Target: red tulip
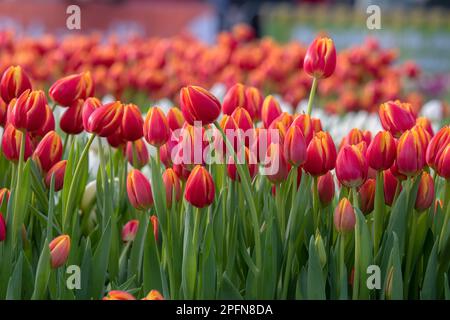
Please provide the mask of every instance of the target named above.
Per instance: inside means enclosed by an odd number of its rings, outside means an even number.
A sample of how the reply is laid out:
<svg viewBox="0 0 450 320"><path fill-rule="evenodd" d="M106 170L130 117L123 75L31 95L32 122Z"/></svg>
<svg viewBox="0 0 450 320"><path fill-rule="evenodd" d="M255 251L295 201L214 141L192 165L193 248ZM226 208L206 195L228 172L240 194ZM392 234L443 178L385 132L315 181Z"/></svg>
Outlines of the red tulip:
<svg viewBox="0 0 450 320"><path fill-rule="evenodd" d="M13 126L20 130L25 130L32 132L39 130L44 125L46 118L46 109L47 101L43 91L35 91L25 90L17 99L13 99L9 105L10 115L8 119Z"/></svg>
<svg viewBox="0 0 450 320"><path fill-rule="evenodd" d="M352 145L345 145L339 152L337 156L336 163L336 175L341 184L347 187L352 188L361 186L367 178L368 171L368 167L367 162L363 153L358 146Z"/></svg>
<svg viewBox="0 0 450 320"><path fill-rule="evenodd" d="M425 164L425 150L424 145L417 130L406 130L398 140L397 151L397 155L396 164L400 173L409 176L413 176L419 173L423 168Z"/></svg>
<svg viewBox="0 0 450 320"><path fill-rule="evenodd" d="M134 240L136 235L138 231L139 225L139 220L135 219L136 220L131 220L126 223L123 227L122 229L121 236L123 242L129 242Z"/></svg>
<svg viewBox="0 0 450 320"><path fill-rule="evenodd" d="M58 268L66 263L70 252L71 243L69 235L61 235L52 240L49 244L50 253L51 259L51 267L54 269Z"/></svg>
<svg viewBox="0 0 450 320"><path fill-rule="evenodd" d="M414 113L410 104L408 103L403 103L397 100L398 101L389 101L381 105L379 111L379 115L382 125L384 129L391 132L394 137L398 137L405 131L410 129L414 126L416 121Z"/></svg>
<svg viewBox="0 0 450 320"><path fill-rule="evenodd" d="M144 126L144 135L147 142L155 147L159 147L165 144L169 140L170 136L170 128L166 117L159 107L153 107L149 109L149 110L145 119Z"/></svg>
<svg viewBox="0 0 450 320"><path fill-rule="evenodd" d="M375 179L368 179L359 189L358 193L359 195L359 205L362 212L362 213L366 215L373 211L374 207L374 203L375 193L376 182Z"/></svg>
<svg viewBox="0 0 450 320"><path fill-rule="evenodd" d="M164 300L164 297L156 290L151 290L145 298L141 300Z"/></svg>
<svg viewBox="0 0 450 320"><path fill-rule="evenodd" d="M60 126L61 130L68 134L73 134L75 135L81 133L84 129L82 117L82 113L84 102L81 98L73 102L70 106L63 114L60 119Z"/></svg>
<svg viewBox="0 0 450 320"><path fill-rule="evenodd" d="M130 141L135 141L143 137L144 133L143 132L143 128L144 122L141 113L139 109L136 105L132 104L127 104L123 106L123 114L122 118L121 127L122 136L125 140Z"/></svg>
<svg viewBox="0 0 450 320"><path fill-rule="evenodd" d="M10 161L16 162L19 160L20 150L20 145L22 137L22 133L26 135L25 143L24 156L25 162L32 154L32 144L31 139L28 133L23 133L19 130L15 129L13 125L7 125L3 134L2 141L2 151L6 159Z"/></svg>
<svg viewBox="0 0 450 320"><path fill-rule="evenodd" d="M268 128L273 121L281 114L281 109L279 105L279 104L273 96L269 95L264 99L261 111L261 118L263 122L264 128Z"/></svg>
<svg viewBox="0 0 450 320"><path fill-rule="evenodd" d="M186 183L185 192L185 199L192 205L198 208L202 208L210 205L213 203L215 194L215 188L213 180L209 172L201 165L197 165L192 171L189 176Z"/></svg>
<svg viewBox="0 0 450 320"><path fill-rule="evenodd" d="M10 66L3 74L0 83L0 94L3 101L7 104L12 100L19 97L22 93L28 90L31 90L32 88L29 78L20 66Z"/></svg>
<svg viewBox="0 0 450 320"><path fill-rule="evenodd" d="M180 201L181 197L181 186L179 177L177 175L172 168L167 168L164 172L162 176L163 182L165 188L166 196L166 202L168 207L170 208L173 202L177 202Z"/></svg>
<svg viewBox="0 0 450 320"><path fill-rule="evenodd" d="M423 171L420 181L416 198L415 205L415 209L421 212L426 210L431 207L435 198L434 180L429 173Z"/></svg>
<svg viewBox="0 0 450 320"><path fill-rule="evenodd" d="M220 103L216 97L206 90L198 86L188 86L181 89L180 94L180 101L181 109L185 119L190 125L194 125L194 121L200 121L204 125L210 124L216 120L220 114L221 110L221 106Z"/></svg>
<svg viewBox="0 0 450 320"><path fill-rule="evenodd" d="M91 98L86 99L83 105L82 110L82 116L83 126L86 131L88 128L88 122L89 118L93 112L93 111L102 106L101 101L95 97L91 97Z"/></svg>
<svg viewBox="0 0 450 320"><path fill-rule="evenodd" d="M319 118L311 118L311 121L314 132L315 133L322 131L323 131L323 129L321 121Z"/></svg>
<svg viewBox="0 0 450 320"><path fill-rule="evenodd" d="M435 136L431 139L426 151L426 161L428 165L434 169L436 169L437 161L442 153L446 146L450 144L450 126L445 126L438 131Z"/></svg>
<svg viewBox="0 0 450 320"><path fill-rule="evenodd" d="M52 166L56 163L61 160L63 151L63 147L61 139L55 131L51 131L45 135L36 148L33 154L33 158L43 171L45 172L49 171Z"/></svg>
<svg viewBox="0 0 450 320"><path fill-rule="evenodd" d="M174 107L170 109L169 110L167 114L167 119L169 127L172 131L174 131L181 128L183 125L185 121L182 113L180 109Z"/></svg>
<svg viewBox="0 0 450 320"><path fill-rule="evenodd" d="M7 107L8 107L6 103L0 98L0 126L4 126L6 122L7 118Z"/></svg>
<svg viewBox="0 0 450 320"><path fill-rule="evenodd" d="M245 147L245 160L242 155L242 150L239 150L237 153L238 164L245 164L246 167L249 173L250 178L253 179L256 175L258 170L258 166L255 155L249 152L249 148ZM233 157L230 155L227 167L227 173L230 179L234 181L240 181L240 177L237 171L237 168Z"/></svg>
<svg viewBox="0 0 450 320"><path fill-rule="evenodd" d="M174 164L173 167L174 172L175 172L180 179L180 180L185 181L187 180L190 175L191 171L186 165L180 164Z"/></svg>
<svg viewBox="0 0 450 320"><path fill-rule="evenodd" d="M58 80L51 86L49 90L49 94L53 101L57 103L62 106L71 106L76 100L81 99L86 99L93 96L94 92L94 84L90 72L85 72L76 74L65 77Z"/></svg>
<svg viewBox="0 0 450 320"><path fill-rule="evenodd" d="M227 92L224 98L222 106L222 112L225 114L230 115L234 112L236 108L241 107L245 108L247 104L246 99L245 91L246 89L244 85L240 83L237 83L231 87Z"/></svg>
<svg viewBox="0 0 450 320"><path fill-rule="evenodd" d="M340 200L338 205L335 209L334 214L334 224L337 231L341 233L351 232L354 228L356 223L356 218L354 210L349 200L345 197Z"/></svg>
<svg viewBox="0 0 450 320"><path fill-rule="evenodd" d="M450 179L450 145L447 145L442 152L436 162L436 170L439 176L440 176L448 180Z"/></svg>
<svg viewBox="0 0 450 320"><path fill-rule="evenodd" d="M321 203L325 206L332 202L334 198L335 194L335 185L333 176L330 170L327 173L319 177L317 183L319 199Z"/></svg>
<svg viewBox="0 0 450 320"><path fill-rule="evenodd" d="M247 87L245 91L246 99L246 105L245 107L249 114L252 119L255 120L259 119L263 102L263 97L260 91L255 87Z"/></svg>
<svg viewBox="0 0 450 320"><path fill-rule="evenodd" d="M114 132L110 135L106 137L108 143L111 147L119 149L124 147L125 144L127 144L127 139L126 141L122 134L122 130L120 126L115 130L117 131Z"/></svg>
<svg viewBox="0 0 450 320"><path fill-rule="evenodd" d="M428 118L424 117L418 117L416 120L416 125L421 126L430 134L430 137L433 137L434 135L434 133L431 122Z"/></svg>
<svg viewBox="0 0 450 320"><path fill-rule="evenodd" d="M244 133L248 130L254 129L253 128L253 123L252 119L247 111L247 110L242 107L238 107L232 112L231 116L235 121L238 128L244 131Z"/></svg>
<svg viewBox="0 0 450 320"><path fill-rule="evenodd" d="M306 160L306 149L307 147L305 139L302 132L300 128L295 125L291 125L286 133L284 138L283 149L284 156L289 163L294 166L298 167L304 164Z"/></svg>
<svg viewBox="0 0 450 320"><path fill-rule="evenodd" d="M383 186L384 192L385 204L391 206L392 206L397 188L397 186L400 182L399 181L390 170L385 170L384 173L384 188ZM401 183L400 185L400 191L401 189Z"/></svg>
<svg viewBox="0 0 450 320"><path fill-rule="evenodd" d="M370 167L378 171L389 169L393 165L396 155L396 145L395 141L393 137L389 131L380 131L374 138L367 149L367 153L366 154L368 163Z"/></svg>
<svg viewBox="0 0 450 320"><path fill-rule="evenodd" d="M300 128L304 136L306 141L306 145L310 145L309 144L313 137L315 133L315 129L312 120L310 116L306 114L299 114L299 115L295 117L292 124L295 125Z"/></svg>
<svg viewBox="0 0 450 320"><path fill-rule="evenodd" d="M123 105L118 101L112 102L97 108L90 114L88 118L86 130L91 133L94 133L102 137L106 137L113 134L121 124L123 113ZM84 107L86 109L86 103Z"/></svg>
<svg viewBox="0 0 450 320"><path fill-rule="evenodd" d="M362 131L356 128L352 128L349 133L343 138L339 148L340 150L343 146L348 145L356 145L363 141L364 141L363 135Z"/></svg>
<svg viewBox="0 0 450 320"><path fill-rule="evenodd" d="M335 69L336 65L336 51L333 42L330 38L322 37L317 37L313 42L308 48L304 59L303 66L305 72L311 76L319 79L322 78L326 78L330 77L333 73Z"/></svg>
<svg viewBox="0 0 450 320"><path fill-rule="evenodd" d="M307 148L307 152L306 161L303 167L305 171L309 173L314 176L318 176L322 175L331 170L334 169L336 162L336 149L333 140L328 132L321 131L315 134L315 135L309 144Z"/></svg>
<svg viewBox="0 0 450 320"><path fill-rule="evenodd" d="M45 183L47 188L50 188L51 180L52 175L54 175L54 191L56 192L62 189L63 187L64 180L66 167L67 163L67 160L61 160L53 165L47 173L45 177Z"/></svg>
<svg viewBox="0 0 450 320"><path fill-rule="evenodd" d="M153 200L152 191L150 183L146 177L138 170L134 169L135 170L130 171L127 177L127 190L128 198L133 207L139 210L146 210L153 206Z"/></svg>
<svg viewBox="0 0 450 320"><path fill-rule="evenodd" d="M113 291L109 291L107 296L102 299L103 300L136 300L136 298L132 295L125 291L117 290L111 290Z"/></svg>
<svg viewBox="0 0 450 320"><path fill-rule="evenodd" d="M142 138L138 140L134 141L130 141L127 143L126 150L126 155L129 163L134 166L134 167L139 169L143 167L147 164L149 160L149 156L147 146ZM134 145L134 149L133 151L133 147Z"/></svg>
<svg viewBox="0 0 450 320"><path fill-rule="evenodd" d="M52 110L49 106L48 103L45 108L45 120L43 126L38 129L31 134L35 137L41 137L45 136L48 132L56 130L55 129L55 121L54 116ZM60 127L62 128L61 124L60 122ZM62 121L62 117L61 120L59 121Z"/></svg>
<svg viewBox="0 0 450 320"><path fill-rule="evenodd" d="M264 173L267 177L272 183L277 184L287 179L289 172L290 168L288 163L285 158L282 151L282 145L278 144L271 143L268 148L266 156L264 169Z"/></svg>

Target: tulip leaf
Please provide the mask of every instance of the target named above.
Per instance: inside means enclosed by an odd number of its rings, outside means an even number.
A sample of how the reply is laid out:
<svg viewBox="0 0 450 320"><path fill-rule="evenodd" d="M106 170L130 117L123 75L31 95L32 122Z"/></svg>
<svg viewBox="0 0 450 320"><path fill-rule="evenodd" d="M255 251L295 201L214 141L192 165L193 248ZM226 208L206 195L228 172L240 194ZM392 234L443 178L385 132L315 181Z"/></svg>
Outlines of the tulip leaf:
<svg viewBox="0 0 450 320"><path fill-rule="evenodd" d="M97 299L103 296L104 286L109 259L109 251L111 239L111 221L108 221L93 256L93 263L92 276L90 282L90 291L91 297Z"/></svg>
<svg viewBox="0 0 450 320"><path fill-rule="evenodd" d="M325 283L318 253L317 253L315 244L314 243L314 237L311 237L310 240L308 253L309 253L307 277L307 298L311 300L326 300L325 289Z"/></svg>
<svg viewBox="0 0 450 320"><path fill-rule="evenodd" d="M436 299L437 288L436 284L438 267L438 257L437 253L438 249L438 241L436 241L433 246L432 250L429 257L426 269L422 287L421 295L421 299L429 299L431 300Z"/></svg>
<svg viewBox="0 0 450 320"><path fill-rule="evenodd" d="M6 299L11 300L16 300L21 299L22 283L23 265L23 261L24 257L22 252L21 252L17 261L15 265L13 273L9 281L8 286L6 297Z"/></svg>
<svg viewBox="0 0 450 320"><path fill-rule="evenodd" d="M153 231L148 229L144 236L145 240L144 241L143 264L143 270L142 268L143 278L144 294L147 294L150 290L155 289L161 292L162 288L160 260L158 253L158 249L156 241L154 235Z"/></svg>
<svg viewBox="0 0 450 320"><path fill-rule="evenodd" d="M42 248L37 267L36 272L34 291L32 295L32 300L40 300L46 298L46 293L48 284L50 277L50 273L51 269L50 262L51 262L49 245L48 240L46 240Z"/></svg>
<svg viewBox="0 0 450 320"><path fill-rule="evenodd" d="M224 300L243 300L243 298L239 291L231 281L226 273L224 273L222 277L221 286L218 291L218 294L217 299Z"/></svg>

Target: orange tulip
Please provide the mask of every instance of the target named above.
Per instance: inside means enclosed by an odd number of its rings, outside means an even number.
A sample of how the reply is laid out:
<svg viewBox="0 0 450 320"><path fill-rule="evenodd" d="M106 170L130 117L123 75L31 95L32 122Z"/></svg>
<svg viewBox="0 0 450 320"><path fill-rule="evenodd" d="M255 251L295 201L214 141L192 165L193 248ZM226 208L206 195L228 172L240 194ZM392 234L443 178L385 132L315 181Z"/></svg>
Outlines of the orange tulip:
<svg viewBox="0 0 450 320"><path fill-rule="evenodd" d="M20 145L22 137L22 133L26 135L25 143L24 158L25 162L32 154L32 144L31 139L28 133L23 133L19 130L15 129L13 125L9 124L5 129L2 139L2 151L6 159L10 161L16 162L19 160L20 150Z"/></svg>
<svg viewBox="0 0 450 320"><path fill-rule="evenodd" d="M10 66L3 74L0 83L0 95L3 101L7 104L12 100L19 97L21 94L27 90L31 90L32 88L30 81L27 75L20 66Z"/></svg>
<svg viewBox="0 0 450 320"><path fill-rule="evenodd" d="M61 160L62 157L63 147L61 139L55 131L51 131L45 135L36 148L33 154L33 158L43 171L45 172L49 171L52 166L56 163Z"/></svg>
<svg viewBox="0 0 450 320"><path fill-rule="evenodd" d="M306 143L308 146L313 137L315 133L315 129L312 120L310 116L306 114L298 114L294 119L292 124L297 126L298 127L299 127L303 134L306 141Z"/></svg>
<svg viewBox="0 0 450 320"><path fill-rule="evenodd" d="M164 172L162 176L164 187L165 187L166 199L167 206L170 208L173 202L176 201L176 202L180 201L181 197L181 186L179 177L177 175L172 168L167 168Z"/></svg>
<svg viewBox="0 0 450 320"><path fill-rule="evenodd" d="M145 119L144 126L144 135L147 142L155 147L159 147L165 144L169 140L170 136L170 128L166 117L162 111L159 107L153 107L149 109L149 110Z"/></svg>
<svg viewBox="0 0 450 320"><path fill-rule="evenodd" d="M118 101L112 102L94 109L88 118L86 130L91 133L94 133L102 137L106 137L114 133L120 125L122 120L123 112L123 105Z"/></svg>
<svg viewBox="0 0 450 320"><path fill-rule="evenodd" d="M128 198L133 207L139 210L146 210L153 206L153 197L152 192L151 185L147 178L146 178L139 170L135 169L130 171L127 177L127 190Z"/></svg>
<svg viewBox="0 0 450 320"><path fill-rule="evenodd" d="M173 107L168 111L167 115L167 119L169 127L172 131L174 131L181 128L183 125L185 121L182 113L181 110L175 107Z"/></svg>
<svg viewBox="0 0 450 320"><path fill-rule="evenodd" d="M56 269L65 264L68 258L70 252L70 248L71 244L69 235L60 235L51 241L49 245L51 260L51 264L52 268Z"/></svg>
<svg viewBox="0 0 450 320"><path fill-rule="evenodd" d="M49 90L49 94L53 101L57 103L62 106L71 106L76 100L81 99L86 99L93 96L94 92L94 84L90 72L85 72L76 74L65 77L58 80L51 86Z"/></svg>
<svg viewBox="0 0 450 320"><path fill-rule="evenodd" d="M67 160L61 160L53 165L47 173L44 180L47 188L50 188L51 180L52 175L54 175L54 191L56 192L62 189L63 187L64 180L66 167L67 163Z"/></svg>
<svg viewBox="0 0 450 320"><path fill-rule="evenodd" d="M190 125L194 125L194 121L200 121L204 125L210 124L216 120L220 114L221 110L221 106L219 101L216 97L206 90L198 86L188 86L181 89L180 94L180 103L182 112L185 119Z"/></svg>
<svg viewBox="0 0 450 320"><path fill-rule="evenodd" d="M264 99L263 104L261 110L261 118L263 122L264 128L268 128L273 121L281 114L281 109L278 102L276 100L273 96L269 95Z"/></svg>
<svg viewBox="0 0 450 320"><path fill-rule="evenodd" d="M192 205L198 208L202 208L211 205L214 200L215 192L215 188L213 180L209 172L201 165L197 165L192 171L189 176L186 183L185 192L185 199Z"/></svg>
<svg viewBox="0 0 450 320"><path fill-rule="evenodd" d="M111 290L113 291L109 291L107 296L102 299L103 300L136 300L136 298L128 292L119 290Z"/></svg>
<svg viewBox="0 0 450 320"><path fill-rule="evenodd" d="M145 298L141 300L164 300L164 297L158 292L160 291L155 290L151 290Z"/></svg>
<svg viewBox="0 0 450 320"><path fill-rule="evenodd" d="M243 107L245 108L247 104L246 99L245 91L246 89L244 85L240 83L237 83L231 87L227 92L224 97L223 103L222 106L222 112L225 114L230 115L239 107Z"/></svg>
<svg viewBox="0 0 450 320"><path fill-rule="evenodd" d="M259 119L261 115L260 115L263 102L263 97L260 91L255 87L247 87L245 91L246 99L246 105L245 107L249 114L252 119L255 120Z"/></svg>

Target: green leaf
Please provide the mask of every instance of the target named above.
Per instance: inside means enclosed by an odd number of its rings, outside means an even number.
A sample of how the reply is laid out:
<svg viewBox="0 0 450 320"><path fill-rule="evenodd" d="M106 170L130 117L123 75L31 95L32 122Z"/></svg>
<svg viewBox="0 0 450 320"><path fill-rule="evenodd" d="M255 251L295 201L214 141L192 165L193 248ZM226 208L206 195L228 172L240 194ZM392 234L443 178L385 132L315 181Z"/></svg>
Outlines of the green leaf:
<svg viewBox="0 0 450 320"><path fill-rule="evenodd" d="M307 281L307 298L311 300L326 300L325 287L325 281L322 270L318 253L314 244L314 237L310 237L309 250L308 270Z"/></svg>
<svg viewBox="0 0 450 320"><path fill-rule="evenodd" d="M438 268L438 253L437 255L438 247L438 241L436 241L433 247L430 255L428 261L423 282L421 293L421 299L429 299L433 300L437 298L437 289L436 284Z"/></svg>
<svg viewBox="0 0 450 320"><path fill-rule="evenodd" d="M46 291L48 283L50 276L51 268L50 261L51 263L49 244L48 245L48 238L44 243L38 263L36 272L35 285L34 291L32 297L33 300L40 300L46 298Z"/></svg>
<svg viewBox="0 0 450 320"><path fill-rule="evenodd" d="M17 300L21 299L22 284L23 262L23 253L21 252L17 261L12 275L8 284L8 288L7 292L6 299L11 300Z"/></svg>
<svg viewBox="0 0 450 320"><path fill-rule="evenodd" d="M92 298L97 299L101 298L104 293L104 287L109 259L109 251L111 239L111 225L110 221L108 221L99 243L95 251L93 258L93 263L90 292Z"/></svg>

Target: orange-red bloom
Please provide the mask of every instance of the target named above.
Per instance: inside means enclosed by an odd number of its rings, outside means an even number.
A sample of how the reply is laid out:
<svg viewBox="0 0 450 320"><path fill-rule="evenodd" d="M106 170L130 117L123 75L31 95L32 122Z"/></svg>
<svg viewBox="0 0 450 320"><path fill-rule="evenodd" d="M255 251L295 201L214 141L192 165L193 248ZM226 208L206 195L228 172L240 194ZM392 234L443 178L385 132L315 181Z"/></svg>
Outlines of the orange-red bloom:
<svg viewBox="0 0 450 320"><path fill-rule="evenodd" d="M434 133L431 122L428 118L424 117L418 117L416 120L416 125L421 126L430 134L430 137L433 137L434 135Z"/></svg>
<svg viewBox="0 0 450 320"><path fill-rule="evenodd" d="M368 167L367 162L363 153L360 148L356 145L345 145L339 152L337 156L336 163L336 175L341 184L347 187L351 188L360 186L364 183L367 178L368 171Z"/></svg>
<svg viewBox="0 0 450 320"><path fill-rule="evenodd" d="M245 133L248 129L249 130L253 129L253 123L252 119L250 115L245 108L241 107L237 107L233 112L231 116L236 122L238 128L243 130Z"/></svg>
<svg viewBox="0 0 450 320"><path fill-rule="evenodd" d="M83 105L82 110L82 116L83 126L86 131L88 128L88 124L89 118L95 109L99 108L102 106L101 102L98 98L92 97L87 99L86 99Z"/></svg>
<svg viewBox="0 0 450 320"><path fill-rule="evenodd" d="M261 93L258 88L254 87L247 87L245 91L246 99L246 105L245 107L249 114L252 119L255 120L259 119L261 115L260 115L263 102L263 97Z"/></svg>
<svg viewBox="0 0 450 320"><path fill-rule="evenodd" d="M113 290L108 292L107 296L106 296L101 300L136 300L136 298L128 292L119 290Z"/></svg>
<svg viewBox="0 0 450 320"><path fill-rule="evenodd" d="M60 119L60 126L61 130L68 134L73 134L75 135L80 133L84 130L82 115L84 100L80 99L75 100L63 114Z"/></svg>
<svg viewBox="0 0 450 320"><path fill-rule="evenodd" d="M397 100L395 101L389 101L381 105L379 109L379 115L382 125L384 129L391 132L393 136L398 138L405 131L410 129L414 126L416 122L415 115L412 109L411 104L407 103L403 103Z"/></svg>
<svg viewBox="0 0 450 320"><path fill-rule="evenodd" d="M288 162L292 165L297 167L303 165L306 160L306 149L307 147L305 139L301 130L297 125L291 125L286 133L284 139L283 148L284 156Z"/></svg>
<svg viewBox="0 0 450 320"><path fill-rule="evenodd" d="M386 170L382 173L384 174L383 186L385 202L386 205L392 206L397 189L397 185L398 187L400 192L401 188L401 185L399 181L390 170Z"/></svg>
<svg viewBox="0 0 450 320"><path fill-rule="evenodd" d="M32 88L30 81L27 75L20 66L11 66L4 72L0 81L0 96L7 105L13 99L18 97L27 90L31 90Z"/></svg>
<svg viewBox="0 0 450 320"><path fill-rule="evenodd" d="M151 290L146 297L141 300L164 300L164 297L158 292L160 291L155 290Z"/></svg>
<svg viewBox="0 0 450 320"><path fill-rule="evenodd" d="M265 128L268 128L273 121L281 114L281 109L279 104L276 100L271 94L264 99L263 104L261 110L261 117L263 124Z"/></svg>
<svg viewBox="0 0 450 320"><path fill-rule="evenodd" d="M10 191L6 188L1 188L0 191L0 207L2 204L6 204L9 200L10 196Z"/></svg>
<svg viewBox="0 0 450 320"><path fill-rule="evenodd" d="M71 243L69 235L61 235L53 239L49 244L50 253L51 259L51 267L55 269L65 264L68 258L70 251Z"/></svg>
<svg viewBox="0 0 450 320"><path fill-rule="evenodd" d="M368 214L373 211L374 207L374 203L375 193L376 182L375 179L368 179L359 189L359 205L361 210L364 215Z"/></svg>
<svg viewBox="0 0 450 320"><path fill-rule="evenodd" d="M317 37L313 42L308 48L304 60L303 67L306 73L313 77L320 79L321 78L327 78L332 75L335 69L336 65L336 52L335 47L333 42L330 38L322 37Z"/></svg>
<svg viewBox="0 0 450 320"><path fill-rule="evenodd" d="M396 144L394 139L392 135L389 131L380 131L374 138L367 149L366 155L369 166L374 169L378 171L389 169L392 165L396 157Z"/></svg>
<svg viewBox="0 0 450 320"><path fill-rule="evenodd" d="M282 145L280 144L271 143L267 150L266 158L264 162L265 166L264 167L264 172L266 176L272 183L277 184L287 179L289 173L290 167L283 154L282 149Z"/></svg>
<svg viewBox="0 0 450 320"><path fill-rule="evenodd" d="M231 87L227 92L224 98L222 106L222 112L225 114L230 115L234 112L237 107L246 107L247 105L245 91L246 89L244 85L240 83L237 83Z"/></svg>
<svg viewBox="0 0 450 320"><path fill-rule="evenodd" d="M335 193L335 185L333 176L330 170L327 173L323 175L318 178L317 183L319 199L322 204L326 206L327 205L334 199Z"/></svg>
<svg viewBox="0 0 450 320"><path fill-rule="evenodd" d="M32 133L33 137L41 137L45 136L48 132L55 130L55 121L54 116L52 110L49 106L48 103L45 108L45 119L44 123L41 128L38 129Z"/></svg>
<svg viewBox="0 0 450 320"><path fill-rule="evenodd" d="M356 218L354 210L349 200L345 197L339 201L338 205L335 209L334 214L334 223L335 227L338 232L349 232L353 230L355 226L356 222Z"/></svg>
<svg viewBox="0 0 450 320"><path fill-rule="evenodd" d="M46 118L46 109L47 101L44 92L40 90L34 91L26 90L16 99L12 100L9 106L10 112L8 119L13 126L20 130L25 130L32 132L39 130L44 125Z"/></svg>
<svg viewBox="0 0 450 320"><path fill-rule="evenodd" d="M167 115L167 119L169 127L172 131L174 131L181 128L183 125L185 121L182 113L180 109L175 107L173 107L168 111Z"/></svg>
<svg viewBox="0 0 450 320"><path fill-rule="evenodd" d="M436 162L436 169L438 174L442 177L448 180L450 179L450 145L447 145L442 152Z"/></svg>
<svg viewBox="0 0 450 320"><path fill-rule="evenodd" d="M441 128L431 140L427 148L426 153L426 160L428 165L434 169L436 169L437 161L444 150L446 146L450 144L450 126L445 126Z"/></svg>
<svg viewBox="0 0 450 320"><path fill-rule="evenodd" d="M16 162L19 160L20 152L20 146L22 137L22 133L26 135L25 143L24 156L24 160L26 160L31 156L32 152L32 144L31 139L28 133L23 133L19 130L15 129L13 125L9 124L5 129L2 139L2 151L6 159L10 161Z"/></svg>
<svg viewBox="0 0 450 320"><path fill-rule="evenodd" d="M127 190L128 198L133 207L139 210L146 210L150 208L153 204L153 197L152 192L151 185L148 179L137 169L132 169L134 170L130 171L127 177Z"/></svg>
<svg viewBox="0 0 450 320"><path fill-rule="evenodd" d="M51 86L49 90L49 94L53 101L54 101L60 105L67 107L72 105L76 100L81 99L86 99L93 96L95 87L90 72L85 72L76 74L65 77L58 80Z"/></svg>
<svg viewBox="0 0 450 320"><path fill-rule="evenodd" d="M123 113L123 105L118 101L112 102L94 109L88 118L86 130L91 133L94 133L102 137L106 137L113 134L121 124Z"/></svg>
<svg viewBox="0 0 450 320"><path fill-rule="evenodd" d="M50 188L51 180L52 175L54 175L54 189L56 192L62 189L63 187L64 180L66 167L67 163L67 160L61 160L53 165L47 173L45 177L45 183L47 188Z"/></svg>
<svg viewBox="0 0 450 320"><path fill-rule="evenodd" d="M149 160L149 156L147 146L142 138L138 140L134 141L130 141L127 143L126 150L126 155L129 163L135 167L136 168L140 169L145 166L148 162Z"/></svg>
<svg viewBox="0 0 450 320"><path fill-rule="evenodd" d="M413 176L420 172L423 168L425 164L425 150L423 142L420 137L418 130L406 130L398 140L397 149L397 154L396 163L399 173L403 174L407 176Z"/></svg>
<svg viewBox="0 0 450 320"><path fill-rule="evenodd" d="M336 160L336 148L334 143L329 133L322 131L315 134L308 146L307 151L306 161L304 165L304 170L314 176L318 176L322 175L331 170L335 168Z"/></svg>
<svg viewBox="0 0 450 320"><path fill-rule="evenodd" d="M194 125L194 121L200 121L204 125L210 124L216 120L220 114L221 110L221 105L218 99L208 91L198 86L188 86L181 89L180 94L180 106L185 119L189 124Z"/></svg>
<svg viewBox="0 0 450 320"><path fill-rule="evenodd" d="M45 172L49 171L52 166L56 163L61 160L62 157L63 147L61 139L55 131L51 131L46 134L42 140L40 141L33 154L33 158L43 171Z"/></svg>
<svg viewBox="0 0 450 320"><path fill-rule="evenodd" d="M300 128L303 134L306 141L306 143L308 146L313 137L315 133L315 129L311 118L308 114L298 114L294 119L292 124L295 125Z"/></svg>
<svg viewBox="0 0 450 320"><path fill-rule="evenodd" d="M189 176L186 183L185 192L185 199L192 205L196 207L201 208L211 205L214 200L215 192L215 188L214 183L212 177L208 171L201 165L197 165L192 171Z"/></svg>
<svg viewBox="0 0 450 320"><path fill-rule="evenodd" d="M169 140L170 136L170 130L168 122L166 117L162 111L159 107L153 107L149 109L149 110L145 119L144 126L144 135L147 142L155 147L159 147L165 144Z"/></svg>
<svg viewBox="0 0 450 320"><path fill-rule="evenodd" d="M164 172L162 176L163 183L165 188L167 206L170 208L173 202L177 202L180 201L181 197L181 186L179 177L177 175L172 168L167 168Z"/></svg>
<svg viewBox="0 0 450 320"><path fill-rule="evenodd" d="M415 209L421 212L431 207L435 198L434 180L428 172L423 172L420 180L417 194L415 204Z"/></svg>
<svg viewBox="0 0 450 320"><path fill-rule="evenodd" d="M156 215L152 215L150 218L150 222L153 228L153 232L154 238L156 241L157 243L159 234L158 227L159 229L159 223L158 219Z"/></svg>
<svg viewBox="0 0 450 320"><path fill-rule="evenodd" d="M257 161L255 155L250 153L248 148L245 146L245 166L249 173L250 178L253 179L257 173L258 167ZM231 180L236 181L240 181L240 177L237 171L237 168L234 159L234 157L230 156L227 166L227 173ZM237 153L238 164L244 164L244 161L241 148Z"/></svg>
<svg viewBox="0 0 450 320"><path fill-rule="evenodd" d="M129 242L134 240L136 235L138 231L139 225L139 220L136 219L128 221L122 228L121 237L123 242Z"/></svg>
<svg viewBox="0 0 450 320"><path fill-rule="evenodd" d="M143 137L143 128L144 122L141 113L139 109L136 105L132 104L127 104L123 106L123 113L121 125L121 130L122 136L125 140L130 141L135 141Z"/></svg>

